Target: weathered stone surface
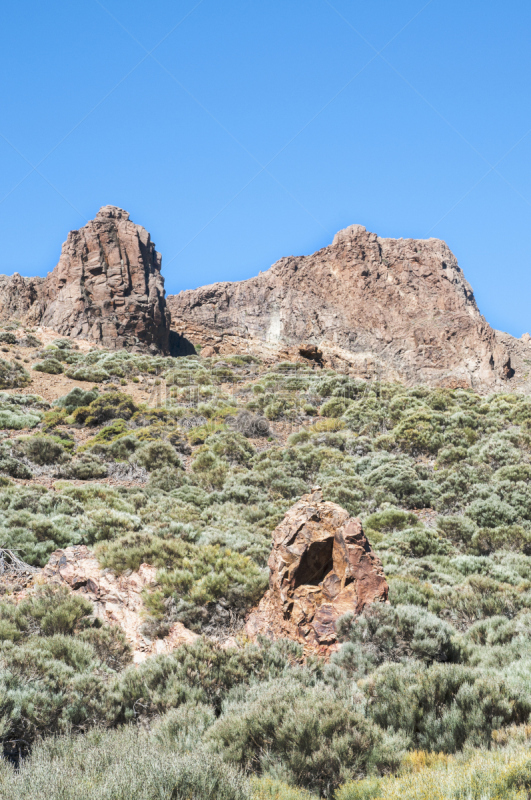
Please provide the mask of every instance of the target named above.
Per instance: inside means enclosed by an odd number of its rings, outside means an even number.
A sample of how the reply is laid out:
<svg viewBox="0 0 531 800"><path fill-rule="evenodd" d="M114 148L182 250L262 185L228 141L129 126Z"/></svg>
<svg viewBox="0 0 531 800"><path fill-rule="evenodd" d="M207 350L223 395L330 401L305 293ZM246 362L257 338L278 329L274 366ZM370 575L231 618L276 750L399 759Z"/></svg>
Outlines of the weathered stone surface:
<svg viewBox="0 0 531 800"><path fill-rule="evenodd" d="M104 206L95 218L79 230L70 232L64 244L58 265L45 279L43 292L48 300L40 323L64 335L100 342L110 349L128 346L151 346L155 350L168 351L170 321L165 301L164 282L160 273L161 257L146 230L130 220L127 211L111 206Z"/></svg>
<svg viewBox="0 0 531 800"><path fill-rule="evenodd" d="M141 632L143 620L142 614L144 609L141 593L144 588L155 585L156 568L143 563L137 572L119 576L114 574L110 569L102 570L92 552L85 546L73 546L54 552L40 574L40 579L50 583L67 584L73 591L82 595L94 604L94 613L106 623L120 625L133 649L133 657L136 664L143 661L150 655L170 652L180 645L193 642L198 636L177 621L164 639L149 640Z"/></svg>
<svg viewBox="0 0 531 800"><path fill-rule="evenodd" d="M380 560L372 551L359 520L351 518L346 510L331 502L323 502L321 490L317 487L291 508L273 533L273 548L269 559L270 587L256 610L252 612L247 622L247 633L253 638L260 634L273 638L287 636L316 649L328 649L336 643L335 623L339 617L348 612L360 614L366 606L374 602L386 602L388 594L388 587Z"/></svg>
<svg viewBox="0 0 531 800"><path fill-rule="evenodd" d="M69 232L57 267L43 279L26 279L16 274L12 277L0 276L0 319L19 319L25 323L43 325L63 335L99 343L111 349L126 347L148 349L154 352L169 352L170 321L161 273L161 257L146 230L130 220L128 212L113 206L105 206L83 228Z"/></svg>
<svg viewBox="0 0 531 800"><path fill-rule="evenodd" d="M256 277L239 283L219 283L167 297L174 328L195 343L214 347L220 353L252 351L265 357L283 355L296 361L301 345L313 345L322 351L325 364L365 377L377 375L383 379L435 385L472 387L477 389L494 388L509 379L518 384L526 372L520 353L527 346L524 342L494 331L480 314L472 290L449 247L441 240L384 239L358 225L353 225L337 234L332 244L310 256L284 258ZM509 357L514 376L506 367Z"/></svg>
<svg viewBox="0 0 531 800"><path fill-rule="evenodd" d="M15 272L12 276L0 275L0 320L4 323L11 322L16 319L22 319L28 324L35 324L39 322L43 313L43 307L41 303L42 286L44 282L44 278L25 278Z"/></svg>

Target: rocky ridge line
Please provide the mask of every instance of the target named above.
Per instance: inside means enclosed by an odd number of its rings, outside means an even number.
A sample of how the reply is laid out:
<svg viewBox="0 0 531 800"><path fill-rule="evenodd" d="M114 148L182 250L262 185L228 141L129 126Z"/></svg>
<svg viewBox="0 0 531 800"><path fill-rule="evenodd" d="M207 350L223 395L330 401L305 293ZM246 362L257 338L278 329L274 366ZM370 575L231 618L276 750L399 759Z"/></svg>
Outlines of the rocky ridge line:
<svg viewBox="0 0 531 800"><path fill-rule="evenodd" d="M491 328L479 311L472 290L449 247L442 240L385 239L359 225L353 225L337 233L332 244L309 256L282 258L268 270L246 281L219 283L167 297L174 329L204 349L203 354L249 352L265 357L297 359L302 344L321 350L324 364L363 377L481 390L499 388L508 380L521 384L527 380L524 358L531 356L529 343L498 332Z"/></svg>

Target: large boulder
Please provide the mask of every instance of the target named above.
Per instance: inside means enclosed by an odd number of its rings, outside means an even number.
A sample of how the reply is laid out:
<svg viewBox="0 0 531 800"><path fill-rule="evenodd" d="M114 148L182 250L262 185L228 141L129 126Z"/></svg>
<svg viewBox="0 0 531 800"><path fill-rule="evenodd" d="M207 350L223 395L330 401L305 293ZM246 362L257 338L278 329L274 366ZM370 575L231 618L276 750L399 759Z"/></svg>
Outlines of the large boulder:
<svg viewBox="0 0 531 800"><path fill-rule="evenodd" d="M298 641L312 649L329 649L336 644L336 623L339 617L349 612L358 615L372 602L387 602L388 588L380 559L374 554L364 533L359 519L354 519L336 503L323 502L321 488L315 487L311 494L306 495L290 509L273 534L273 548L269 559L270 587L257 609L252 612L247 622L247 633L253 638L260 634L270 638L288 637Z"/></svg>

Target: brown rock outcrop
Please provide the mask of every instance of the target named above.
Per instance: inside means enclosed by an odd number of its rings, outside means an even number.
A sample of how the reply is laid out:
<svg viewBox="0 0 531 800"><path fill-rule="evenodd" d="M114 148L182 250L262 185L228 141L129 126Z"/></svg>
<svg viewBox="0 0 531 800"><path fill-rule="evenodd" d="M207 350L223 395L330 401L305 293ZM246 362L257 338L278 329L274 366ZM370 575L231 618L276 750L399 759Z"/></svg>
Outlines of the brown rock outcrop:
<svg viewBox="0 0 531 800"><path fill-rule="evenodd" d="M42 316L44 308L41 304L42 289L45 278L25 278L15 272L12 276L0 275L0 320L5 323L15 320L22 319L28 324L38 324Z"/></svg>
<svg viewBox="0 0 531 800"><path fill-rule="evenodd" d="M336 644L335 624L338 618L348 612L360 614L366 606L374 602L386 602L388 594L388 587L380 560L372 551L359 520L351 518L346 510L331 502L323 502L320 487L315 487L311 494L303 496L288 512L273 534L273 548L269 559L270 577L270 588L256 609L249 616L246 627L248 635L254 638L259 634L272 638L286 637L294 639L313 649L327 651Z"/></svg>
<svg viewBox="0 0 531 800"><path fill-rule="evenodd" d="M175 622L167 636L162 639L151 640L141 633L144 607L141 594L143 589L155 585L156 568L143 563L137 572L119 576L108 569L102 569L91 551L85 546L73 546L54 552L40 574L40 579L50 583L66 584L76 593L80 594L93 603L95 615L107 623L120 625L133 649L133 659L136 664L152 655L170 652L180 645L193 642L198 636L181 623Z"/></svg>
<svg viewBox="0 0 531 800"><path fill-rule="evenodd" d="M161 257L146 230L131 221L127 212L114 206L104 206L94 219L78 230L71 231L63 245L60 259L54 270L43 279L0 276L0 316L4 319L19 319L26 323L46 326L65 336L89 340L111 349L127 347L145 349L165 353L169 352L170 321L161 273Z"/></svg>
<svg viewBox="0 0 531 800"><path fill-rule="evenodd" d="M149 346L167 353L170 324L169 314L166 308L163 279L161 275L161 257L146 230L130 220L127 211L111 206L104 206L95 218L79 230L70 232L64 244L58 265L45 279L43 293L48 301L40 322L64 335L96 341L111 349L127 346Z"/></svg>
<svg viewBox="0 0 531 800"><path fill-rule="evenodd" d="M469 386L477 389L494 388L510 377L505 365L512 354L513 383L519 383L524 373L519 371L518 353L525 346L521 341L494 331L480 314L472 290L449 247L442 240L385 239L367 231L362 225L353 225L337 234L332 244L309 256L283 258L256 278L236 283L219 283L167 297L174 328L195 343L213 347L219 353L252 351L265 356L283 352L295 360L302 342L322 350L325 364L365 377L376 375L383 379L446 386Z"/></svg>

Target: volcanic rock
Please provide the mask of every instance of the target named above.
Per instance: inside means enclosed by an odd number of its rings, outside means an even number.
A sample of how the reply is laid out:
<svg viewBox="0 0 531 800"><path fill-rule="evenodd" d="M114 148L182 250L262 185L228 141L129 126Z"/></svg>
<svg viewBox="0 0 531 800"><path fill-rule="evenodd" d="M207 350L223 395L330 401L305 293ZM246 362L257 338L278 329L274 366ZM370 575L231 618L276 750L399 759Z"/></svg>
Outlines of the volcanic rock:
<svg viewBox="0 0 531 800"><path fill-rule="evenodd" d="M160 273L161 257L146 230L131 221L127 212L112 206L104 206L95 218L79 230L70 232L64 244L58 265L45 280L44 293L48 301L40 323L52 328L60 334L99 342L110 349L139 345L149 346L167 353L170 322L165 302L164 282Z"/></svg>
<svg viewBox="0 0 531 800"><path fill-rule="evenodd" d="M265 358L271 356L300 360L300 348L312 345L322 351L325 364L364 377L453 387L494 388L507 379L518 382L528 371L523 360L524 342L493 330L480 314L472 290L449 247L439 239L418 240L381 238L357 224L337 233L332 244L309 256L283 258L266 271L251 279L235 283L219 283L167 297L175 329L199 345L210 346L217 341L217 352L223 353L251 351ZM513 375L506 368L510 356Z"/></svg>
<svg viewBox="0 0 531 800"><path fill-rule="evenodd" d="M94 604L94 614L108 624L118 624L123 630L133 650L133 660L137 664L151 655L170 652L180 645L193 642L198 636L179 622L174 623L167 636L162 639L151 640L142 634L143 615L144 607L141 593L144 588L156 586L156 568L145 564L140 565L138 572L133 572L128 575L116 575L109 569L102 570L93 553L85 546L73 546L54 552L39 576L48 583L66 584L75 593L81 595Z"/></svg>
<svg viewBox="0 0 531 800"><path fill-rule="evenodd" d="M146 230L130 220L128 212L113 206L105 206L83 228L69 232L57 266L45 279L26 279L16 274L12 277L0 276L0 318L5 319L18 319L27 324L38 324L51 328L61 335L88 340L112 349L127 347L169 353L170 317L166 304L163 279L161 275L161 257Z"/></svg>
<svg viewBox="0 0 531 800"><path fill-rule="evenodd" d="M362 529L360 520L351 518L346 510L331 502L323 502L321 488L315 487L311 494L303 496L289 511L273 533L273 548L268 562L270 571L269 589L256 610L251 613L246 626L247 633L253 639L259 634L274 639L282 637L292 638L313 649L327 651L336 644L335 623L339 617L349 612L358 615L372 602L387 602L388 588L380 559L374 554Z"/></svg>

